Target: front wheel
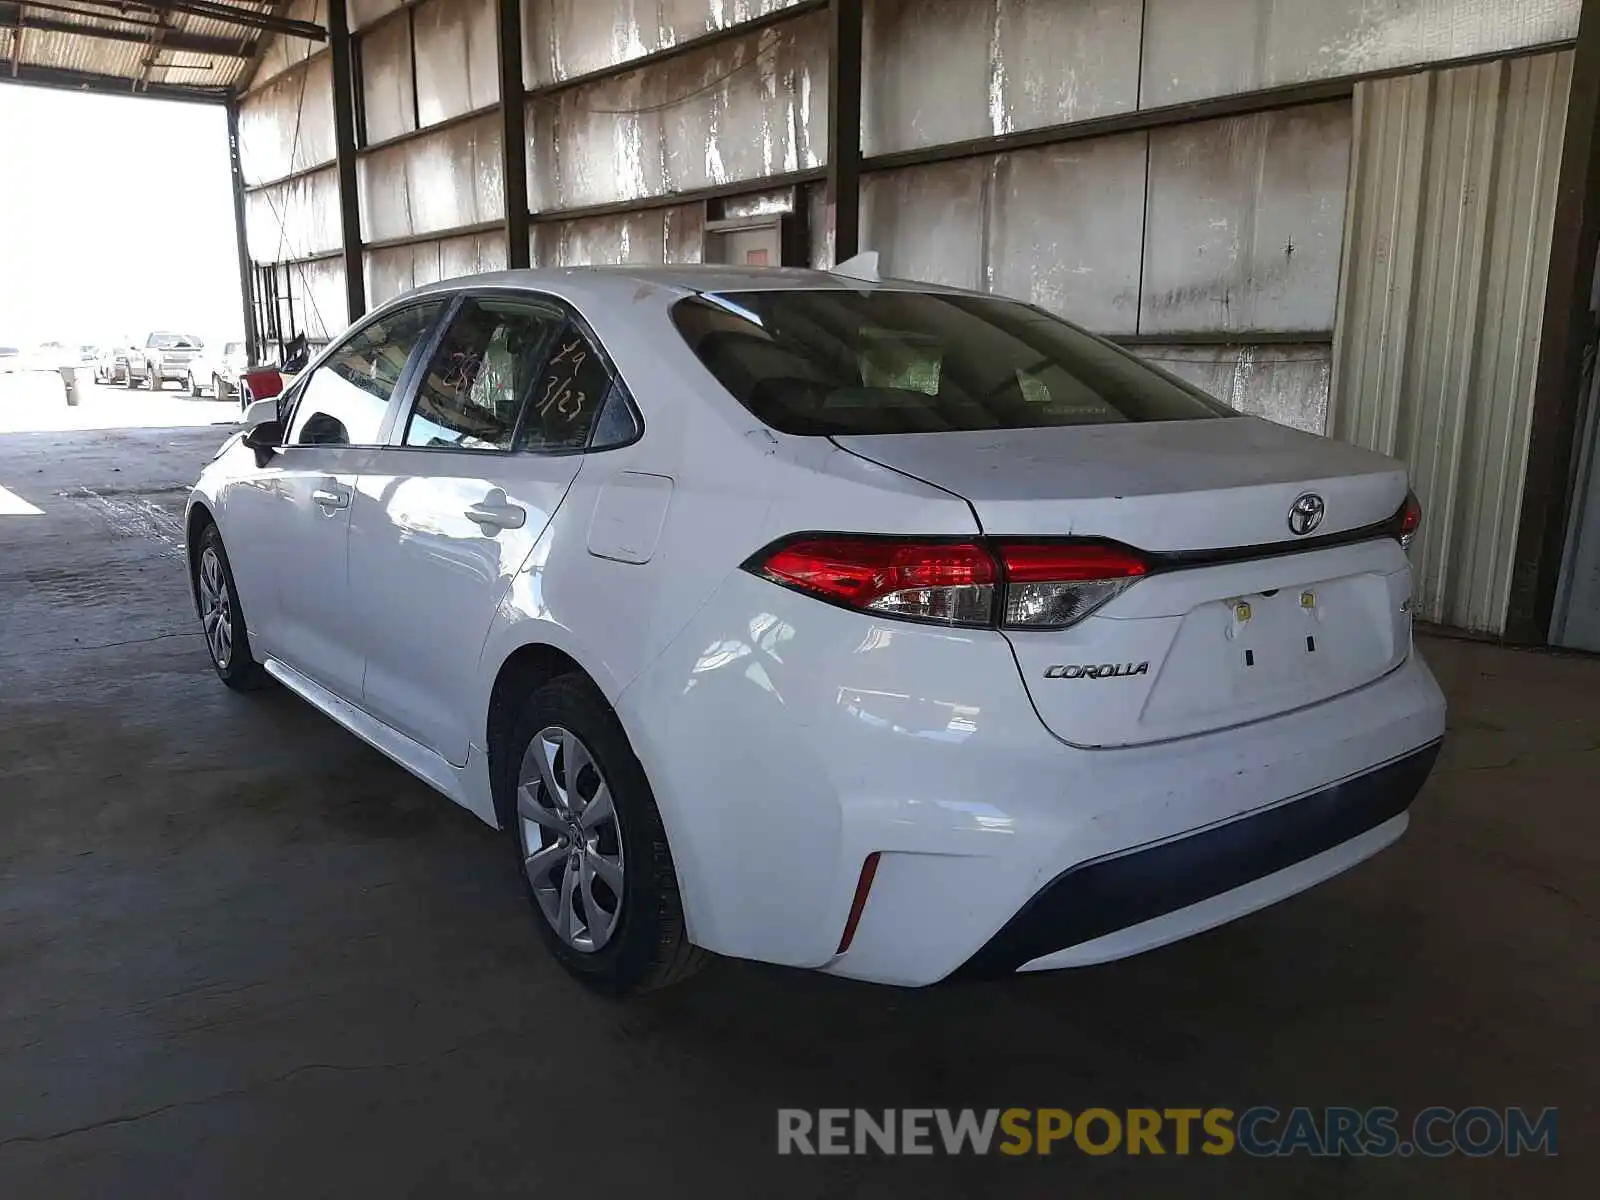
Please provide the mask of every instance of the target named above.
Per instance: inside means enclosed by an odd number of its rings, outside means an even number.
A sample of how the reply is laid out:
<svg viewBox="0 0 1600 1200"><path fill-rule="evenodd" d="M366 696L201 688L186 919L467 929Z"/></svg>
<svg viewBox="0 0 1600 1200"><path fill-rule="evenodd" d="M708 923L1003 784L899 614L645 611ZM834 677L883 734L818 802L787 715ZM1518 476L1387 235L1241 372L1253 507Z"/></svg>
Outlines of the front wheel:
<svg viewBox="0 0 1600 1200"><path fill-rule="evenodd" d="M538 689L525 701L503 752L495 755L495 789L506 801L502 811L511 811L515 847L541 935L554 956L576 979L605 994L618 996L672 984L699 969L710 956L688 942L673 860L650 785L613 711L589 680L566 674Z"/></svg>
<svg viewBox="0 0 1600 1200"><path fill-rule="evenodd" d="M200 537L198 553L194 562L195 589L203 631L214 668L224 684L236 690L255 690L265 682L265 673L252 654L249 637L230 564L217 526L207 525Z"/></svg>

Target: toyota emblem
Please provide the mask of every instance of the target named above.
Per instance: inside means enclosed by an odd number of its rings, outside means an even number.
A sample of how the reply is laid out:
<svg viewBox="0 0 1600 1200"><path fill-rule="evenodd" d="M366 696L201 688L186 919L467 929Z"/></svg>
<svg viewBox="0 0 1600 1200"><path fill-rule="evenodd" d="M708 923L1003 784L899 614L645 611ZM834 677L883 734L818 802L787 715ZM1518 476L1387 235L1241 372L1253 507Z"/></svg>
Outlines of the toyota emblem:
<svg viewBox="0 0 1600 1200"><path fill-rule="evenodd" d="M1308 535L1319 527L1325 514L1325 503L1321 496L1314 493L1306 492L1297 497L1291 506L1288 515L1288 526L1295 535Z"/></svg>

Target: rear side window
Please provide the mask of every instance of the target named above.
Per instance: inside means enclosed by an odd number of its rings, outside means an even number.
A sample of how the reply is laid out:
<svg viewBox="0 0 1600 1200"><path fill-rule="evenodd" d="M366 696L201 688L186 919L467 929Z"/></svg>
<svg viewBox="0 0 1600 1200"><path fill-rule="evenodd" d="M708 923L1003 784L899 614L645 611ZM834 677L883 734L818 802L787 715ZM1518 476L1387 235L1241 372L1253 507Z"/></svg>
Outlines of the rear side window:
<svg viewBox="0 0 1600 1200"><path fill-rule="evenodd" d="M904 291L822 289L745 292L685 299L673 307L674 321L691 348L723 386L756 417L780 432L813 436L984 430L1202 419L1235 415L1225 405L1103 340L1028 305L1001 299Z"/></svg>

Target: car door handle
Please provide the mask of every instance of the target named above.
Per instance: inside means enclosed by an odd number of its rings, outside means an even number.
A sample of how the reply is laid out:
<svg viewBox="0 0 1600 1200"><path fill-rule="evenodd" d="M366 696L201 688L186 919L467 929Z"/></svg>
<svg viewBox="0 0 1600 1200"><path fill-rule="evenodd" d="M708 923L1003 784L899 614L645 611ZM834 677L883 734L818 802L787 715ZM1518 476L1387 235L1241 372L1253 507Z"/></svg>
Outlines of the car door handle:
<svg viewBox="0 0 1600 1200"><path fill-rule="evenodd" d="M312 493L312 499L315 504L325 508L347 508L350 503L350 495L348 491L323 488L317 488Z"/></svg>
<svg viewBox="0 0 1600 1200"><path fill-rule="evenodd" d="M466 508L464 516L481 527L486 536L494 536L495 531L522 528L526 520L526 511L523 507L507 502L504 492L497 490L483 501Z"/></svg>

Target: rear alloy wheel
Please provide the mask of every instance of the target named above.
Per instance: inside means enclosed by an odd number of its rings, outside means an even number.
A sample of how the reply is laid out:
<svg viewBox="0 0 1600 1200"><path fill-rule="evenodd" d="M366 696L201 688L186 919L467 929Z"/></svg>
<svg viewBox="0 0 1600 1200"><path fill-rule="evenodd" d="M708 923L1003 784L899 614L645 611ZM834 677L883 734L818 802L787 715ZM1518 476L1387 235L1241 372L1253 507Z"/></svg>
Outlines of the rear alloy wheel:
<svg viewBox="0 0 1600 1200"><path fill-rule="evenodd" d="M524 704L502 754L495 754L495 791L507 799L501 811L511 810L515 845L541 933L556 959L579 980L605 994L619 996L676 982L699 968L710 956L687 940L677 881L664 829L645 774L611 708L590 682L579 675L565 675L539 688Z"/></svg>
<svg viewBox="0 0 1600 1200"><path fill-rule="evenodd" d="M220 534L215 525L208 525L201 536L195 566L195 589L203 632L214 667L224 684L237 690L253 690L264 683L264 673L253 657L236 587Z"/></svg>

